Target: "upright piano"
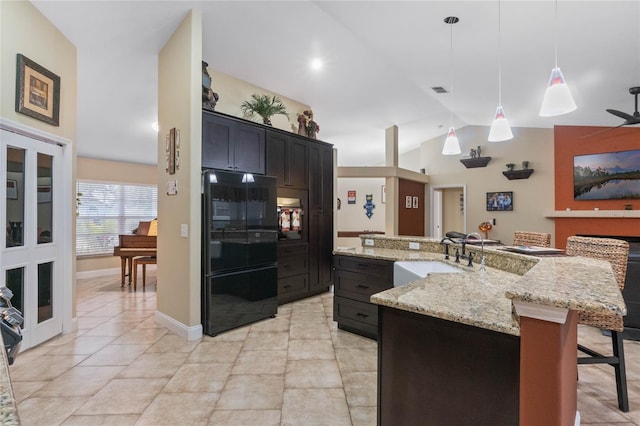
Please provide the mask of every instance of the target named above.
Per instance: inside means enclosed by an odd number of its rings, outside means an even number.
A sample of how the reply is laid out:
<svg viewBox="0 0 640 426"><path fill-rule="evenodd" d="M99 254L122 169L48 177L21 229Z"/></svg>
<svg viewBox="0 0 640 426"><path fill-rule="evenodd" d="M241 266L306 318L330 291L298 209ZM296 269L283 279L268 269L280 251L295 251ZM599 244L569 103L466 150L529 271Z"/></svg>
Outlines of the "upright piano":
<svg viewBox="0 0 640 426"><path fill-rule="evenodd" d="M125 277L128 272L128 283L131 284L132 280L132 266L134 257L143 256L156 256L157 252L157 220L145 222L141 220L135 234L125 234L119 235L119 245L114 248L114 256L121 256L121 286L125 285Z"/></svg>

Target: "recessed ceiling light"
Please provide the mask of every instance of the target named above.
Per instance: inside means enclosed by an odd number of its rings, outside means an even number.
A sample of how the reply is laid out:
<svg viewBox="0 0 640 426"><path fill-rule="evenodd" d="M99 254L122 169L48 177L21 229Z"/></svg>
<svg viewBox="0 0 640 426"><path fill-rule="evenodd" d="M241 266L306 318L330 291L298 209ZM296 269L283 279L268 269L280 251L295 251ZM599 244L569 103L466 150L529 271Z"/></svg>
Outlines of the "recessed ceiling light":
<svg viewBox="0 0 640 426"><path fill-rule="evenodd" d="M159 125L157 121L153 123L152 124L151 126L154 131L158 132L159 130Z"/></svg>
<svg viewBox="0 0 640 426"><path fill-rule="evenodd" d="M323 67L323 63L322 60L318 58L314 58L311 62L310 65L313 70L319 70Z"/></svg>

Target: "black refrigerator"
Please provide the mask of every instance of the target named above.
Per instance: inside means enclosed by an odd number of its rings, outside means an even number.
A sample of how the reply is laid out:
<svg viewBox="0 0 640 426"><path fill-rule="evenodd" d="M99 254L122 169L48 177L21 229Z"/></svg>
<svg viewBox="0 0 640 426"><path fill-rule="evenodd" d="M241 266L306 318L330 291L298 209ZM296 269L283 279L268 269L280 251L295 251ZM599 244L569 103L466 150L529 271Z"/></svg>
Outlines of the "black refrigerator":
<svg viewBox="0 0 640 426"><path fill-rule="evenodd" d="M266 318L275 316L277 312L277 250L278 228L276 181L274 177L209 169L203 169L202 202L202 256L203 276L202 287L202 321L204 334L212 335Z"/></svg>

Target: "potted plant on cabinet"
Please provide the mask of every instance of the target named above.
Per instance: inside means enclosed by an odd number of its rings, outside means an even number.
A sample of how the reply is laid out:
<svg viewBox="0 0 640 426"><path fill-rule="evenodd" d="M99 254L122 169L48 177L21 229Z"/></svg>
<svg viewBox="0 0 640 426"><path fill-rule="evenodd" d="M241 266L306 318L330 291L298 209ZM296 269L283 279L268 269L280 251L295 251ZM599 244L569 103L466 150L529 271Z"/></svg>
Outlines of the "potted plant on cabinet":
<svg viewBox="0 0 640 426"><path fill-rule="evenodd" d="M240 107L245 117L252 117L256 114L263 118L263 124L271 125L271 116L279 114L284 115L289 118L286 108L279 97L266 95L252 94L250 100L243 102Z"/></svg>

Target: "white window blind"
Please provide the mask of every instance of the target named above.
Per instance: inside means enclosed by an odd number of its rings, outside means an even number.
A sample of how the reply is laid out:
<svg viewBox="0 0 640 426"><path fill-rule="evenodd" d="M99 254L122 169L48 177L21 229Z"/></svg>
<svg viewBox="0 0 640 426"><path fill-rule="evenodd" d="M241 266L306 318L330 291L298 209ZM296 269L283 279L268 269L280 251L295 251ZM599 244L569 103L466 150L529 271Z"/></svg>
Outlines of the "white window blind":
<svg viewBox="0 0 640 426"><path fill-rule="evenodd" d="M131 234L137 227L140 221L149 221L157 217L157 186L78 181L77 186L78 199L76 225L76 252L77 256L88 255L112 254L114 246L118 245L118 234Z"/></svg>

